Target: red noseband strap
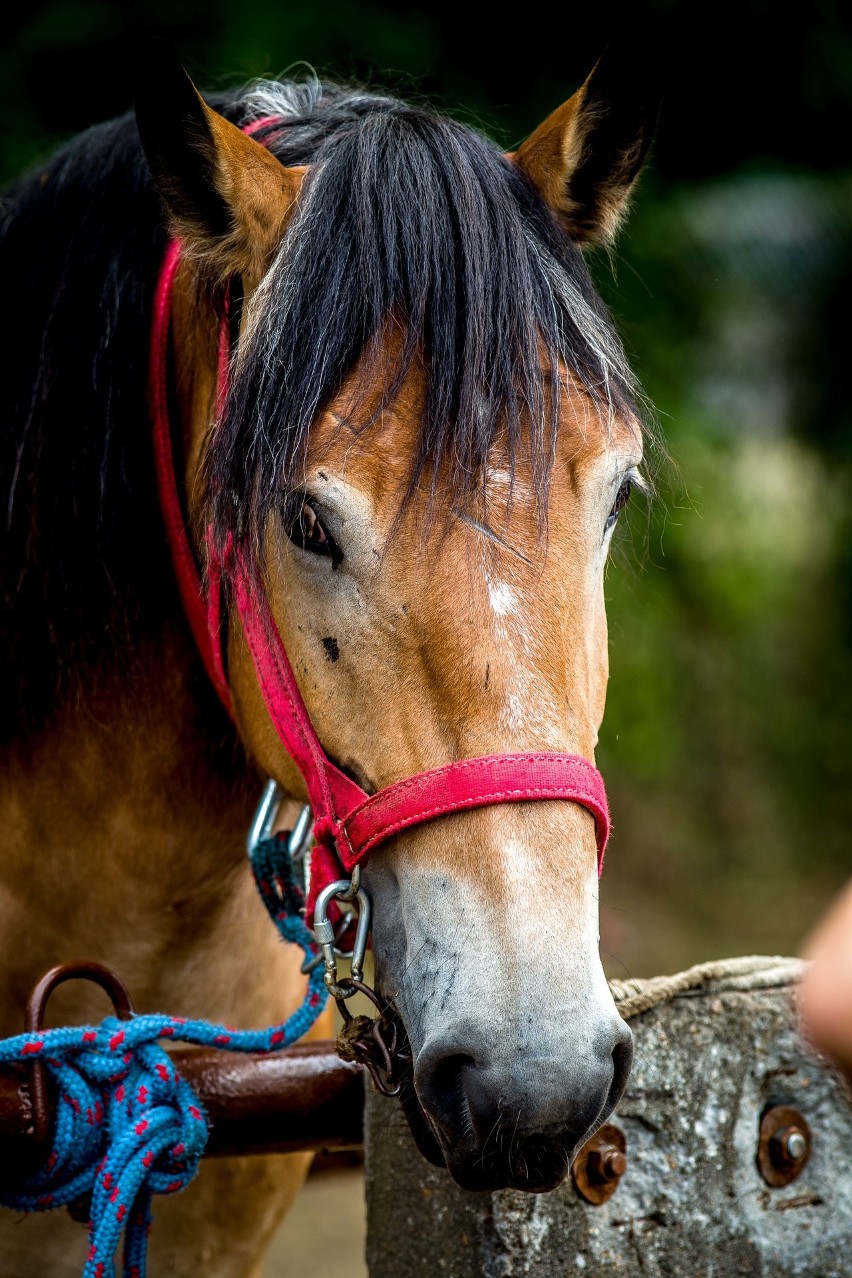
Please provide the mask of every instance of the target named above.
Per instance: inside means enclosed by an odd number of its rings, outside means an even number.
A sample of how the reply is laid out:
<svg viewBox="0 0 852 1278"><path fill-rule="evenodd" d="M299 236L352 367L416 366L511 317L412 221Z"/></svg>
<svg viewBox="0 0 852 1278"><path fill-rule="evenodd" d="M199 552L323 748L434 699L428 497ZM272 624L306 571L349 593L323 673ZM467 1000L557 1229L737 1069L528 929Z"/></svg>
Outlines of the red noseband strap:
<svg viewBox="0 0 852 1278"><path fill-rule="evenodd" d="M329 760L313 728L261 583L239 547L229 546L224 565L209 546L208 589L205 593L187 525L175 469L169 413L168 354L173 287L181 252L174 242L168 248L155 295L150 370L150 393L159 494L176 577L193 635L212 682L229 713L231 706L222 649L220 575L228 576L266 707L283 747L302 773L314 816L317 845L313 852L309 912L319 890L340 876L340 865L350 871L386 840L413 826L456 812L506 802L564 800L583 805L595 818L599 874L611 825L603 777L584 757L558 752L535 752L484 756L451 762L392 784L370 796ZM220 404L226 391L227 361L221 361ZM256 122L251 131L273 121Z"/></svg>
<svg viewBox="0 0 852 1278"><path fill-rule="evenodd" d="M565 799L580 803L595 816L599 854L602 859L609 828L609 815L601 775L585 758L561 753L534 752L484 756L456 761L395 783L373 795L346 816L338 845L344 865L349 869L383 841L412 826L454 812L506 802Z"/></svg>

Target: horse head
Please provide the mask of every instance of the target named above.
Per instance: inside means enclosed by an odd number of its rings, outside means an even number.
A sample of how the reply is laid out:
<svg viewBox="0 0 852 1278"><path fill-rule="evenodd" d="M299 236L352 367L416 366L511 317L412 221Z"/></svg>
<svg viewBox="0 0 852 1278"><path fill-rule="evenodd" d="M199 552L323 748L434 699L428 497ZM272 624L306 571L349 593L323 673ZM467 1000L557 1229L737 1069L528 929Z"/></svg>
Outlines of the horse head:
<svg viewBox="0 0 852 1278"><path fill-rule="evenodd" d="M174 331L188 502L203 559L208 526L217 545L238 537L256 570L314 726L328 756L367 792L452 761L501 752L552 751L593 758L608 678L604 572L613 527L639 473L643 433L624 354L588 276L579 246L612 239L647 150L654 102L626 61L604 58L579 91L509 156L467 127L391 99L313 84L296 103L291 90L261 89L251 106L263 145L203 102L181 70L166 67L139 100L137 116L150 167L185 253L175 296ZM616 1105L630 1071L631 1037L610 996L598 953L598 880L595 819L576 802L513 802L452 813L397 835L371 857L363 876L374 904L375 977L409 1037L413 1064L403 1098L420 1148L469 1188L549 1189L562 1179L576 1150ZM236 611L227 623L227 675L240 735L259 765L293 797L304 797L304 782L273 729ZM225 296L234 352L226 402L216 402L219 335Z"/></svg>

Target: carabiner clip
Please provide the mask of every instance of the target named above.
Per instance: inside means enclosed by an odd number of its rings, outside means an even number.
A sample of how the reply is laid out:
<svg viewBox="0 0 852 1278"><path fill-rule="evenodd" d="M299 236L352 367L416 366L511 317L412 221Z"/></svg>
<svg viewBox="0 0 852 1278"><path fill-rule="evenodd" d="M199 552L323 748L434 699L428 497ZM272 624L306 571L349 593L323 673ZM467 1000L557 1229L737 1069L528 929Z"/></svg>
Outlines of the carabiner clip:
<svg viewBox="0 0 852 1278"><path fill-rule="evenodd" d="M338 983L335 939L335 929L328 916L330 902L335 899L356 905L358 916L355 939L351 955L352 980L361 981L371 922L371 904L369 896L360 885L360 875L356 872L351 880L341 879L326 886L318 895L314 913L313 929L315 938L321 950L325 969L324 979L327 988L336 1000L344 1000L352 996L357 990Z"/></svg>
<svg viewBox="0 0 852 1278"><path fill-rule="evenodd" d="M325 985L336 999L349 998L355 991L338 984L336 958L351 959L352 980L361 981L371 922L371 902L360 883L360 866L354 866L351 879L341 879L326 887L318 896L314 913L313 931L322 954L303 963L301 971L308 974L321 960L325 965ZM284 796L278 783L270 779L266 784L247 835L247 851L250 859L258 843L273 836ZM310 877L310 848L312 836L312 810L306 804L301 810L288 839L288 853L295 868L300 869L306 896ZM351 910L346 911L336 928L328 918L328 908L332 899L355 906L358 920L352 954L339 950L337 943L350 926L353 915Z"/></svg>

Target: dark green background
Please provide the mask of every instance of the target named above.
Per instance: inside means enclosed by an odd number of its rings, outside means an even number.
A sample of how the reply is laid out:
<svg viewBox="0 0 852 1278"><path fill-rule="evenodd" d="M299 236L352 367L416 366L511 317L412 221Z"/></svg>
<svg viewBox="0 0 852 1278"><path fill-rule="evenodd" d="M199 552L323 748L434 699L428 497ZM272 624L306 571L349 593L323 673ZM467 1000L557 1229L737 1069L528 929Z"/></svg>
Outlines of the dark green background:
<svg viewBox="0 0 852 1278"><path fill-rule="evenodd" d="M517 5L508 20L442 0L426 8L340 0L324 5L210 2L123 4L59 0L7 13L0 67L0 174L11 176L63 137L129 107L136 77L145 73L144 40L153 34L170 40L202 87L219 87L307 62L321 73L365 80L433 100L512 146L580 83L607 42L627 38L648 73L665 87L656 149L619 248L594 266L665 430L672 462L661 466L660 497L648 512L635 507L608 573L613 681L599 756L611 790L616 830L603 883L604 941L612 974L670 969L719 954L793 950L824 901L849 873L852 778L850 667L852 430L848 385L852 277L852 30L838 3L811 3L795 12L757 0L588 7Z"/></svg>

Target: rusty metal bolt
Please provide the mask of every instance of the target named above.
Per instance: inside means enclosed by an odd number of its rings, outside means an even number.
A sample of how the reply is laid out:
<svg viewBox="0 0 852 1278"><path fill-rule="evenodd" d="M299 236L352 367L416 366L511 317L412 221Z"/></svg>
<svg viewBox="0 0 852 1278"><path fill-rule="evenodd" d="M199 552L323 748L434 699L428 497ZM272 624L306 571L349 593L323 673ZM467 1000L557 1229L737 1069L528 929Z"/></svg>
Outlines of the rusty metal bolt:
<svg viewBox="0 0 852 1278"><path fill-rule="evenodd" d="M611 1197L627 1169L626 1139L622 1130L611 1124L605 1124L578 1153L571 1167L572 1179L576 1190L585 1201L595 1205L601 1205Z"/></svg>
<svg viewBox="0 0 852 1278"><path fill-rule="evenodd" d="M808 1123L800 1112L789 1106L773 1106L764 1111L760 1123L757 1162L760 1173L765 1182L773 1187L783 1187L798 1178L809 1160L811 1149L811 1133Z"/></svg>
<svg viewBox="0 0 852 1278"><path fill-rule="evenodd" d="M618 1181L627 1169L627 1161L625 1153L615 1145L606 1144L589 1152L587 1163L587 1173L590 1181L597 1184L605 1184L611 1181Z"/></svg>

